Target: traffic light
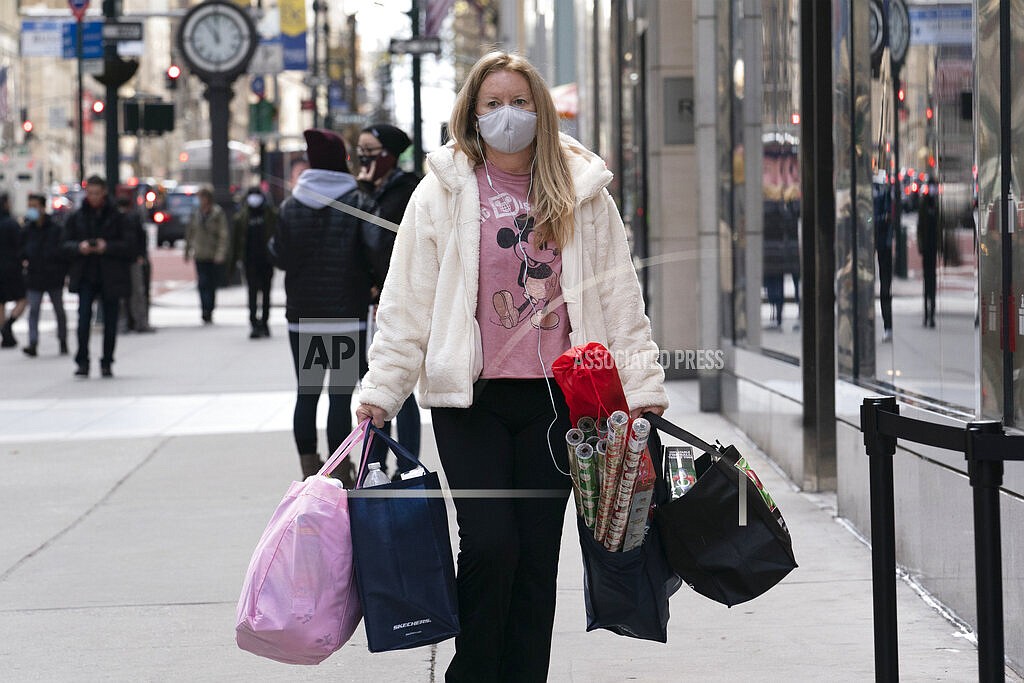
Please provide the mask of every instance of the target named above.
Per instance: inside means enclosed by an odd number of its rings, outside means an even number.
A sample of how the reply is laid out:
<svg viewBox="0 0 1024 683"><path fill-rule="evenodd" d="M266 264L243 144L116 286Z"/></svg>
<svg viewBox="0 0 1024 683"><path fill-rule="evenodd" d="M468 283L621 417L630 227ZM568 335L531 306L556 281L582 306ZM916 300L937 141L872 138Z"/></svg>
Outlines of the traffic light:
<svg viewBox="0 0 1024 683"><path fill-rule="evenodd" d="M90 108L92 120L102 120L104 117L105 107L105 103L101 100L94 100Z"/></svg>
<svg viewBox="0 0 1024 683"><path fill-rule="evenodd" d="M34 125L28 116L27 108L23 107L20 111L21 119L21 127L23 131L23 141L26 143L32 139L34 131Z"/></svg>
<svg viewBox="0 0 1024 683"><path fill-rule="evenodd" d="M182 73L181 68L177 65L172 63L166 70L166 86L168 90L175 90L177 87L178 81Z"/></svg>

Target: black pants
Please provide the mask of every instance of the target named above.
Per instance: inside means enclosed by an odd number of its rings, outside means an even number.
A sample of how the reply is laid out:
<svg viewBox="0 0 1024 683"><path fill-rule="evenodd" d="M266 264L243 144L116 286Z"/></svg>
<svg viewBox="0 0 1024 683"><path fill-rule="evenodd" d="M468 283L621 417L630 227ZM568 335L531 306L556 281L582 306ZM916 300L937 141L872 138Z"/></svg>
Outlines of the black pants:
<svg viewBox="0 0 1024 683"><path fill-rule="evenodd" d="M273 271L263 272L256 269L250 270L247 267L246 278L248 289L249 319L253 328L259 323L265 326L269 318L271 286ZM261 308L261 315L257 316L258 308Z"/></svg>
<svg viewBox="0 0 1024 683"><path fill-rule="evenodd" d="M89 347L94 301L100 301L102 306L103 326L103 354L100 366L109 367L113 364L119 313L120 297L105 295L102 287L83 280L79 285L78 327L77 334L78 347L74 361L80 366L88 366L90 358Z"/></svg>
<svg viewBox="0 0 1024 683"><path fill-rule="evenodd" d="M937 262L937 252L933 249L922 254L924 311L924 324L934 326L934 320L936 304Z"/></svg>
<svg viewBox="0 0 1024 683"><path fill-rule="evenodd" d="M555 417L544 380L490 380L480 382L473 406L467 409L441 408L432 409L433 427L443 467L451 489L529 489L531 497L514 497L502 492L487 498L455 497L459 535L457 582L460 624L455 656L447 671L445 681L512 681L523 683L547 680L555 606L557 568L564 515L571 483L552 463L551 450L562 470L568 472L564 435L570 427L565 400L554 381L550 382L559 414L547 440L549 426Z"/></svg>
<svg viewBox="0 0 1024 683"><path fill-rule="evenodd" d="M290 330L289 337L298 385L293 420L293 434L298 453L302 455L317 453L317 436L316 419L317 407L322 391L310 391L308 386L318 384L316 375L319 371L319 385L322 386L325 377L338 371L332 370L303 369L300 377L300 341L298 332ZM329 452L333 453L352 430L351 403L354 386L348 386L332 377L328 381L329 406L327 420L327 437ZM359 334L360 348L365 348L365 330ZM360 358L359 375L365 374L365 359Z"/></svg>
<svg viewBox="0 0 1024 683"><path fill-rule="evenodd" d="M222 276L221 265L211 260L196 260L195 264L197 275L197 288L199 293L203 319L210 318L215 307L216 295L216 290L219 285Z"/></svg>
<svg viewBox="0 0 1024 683"><path fill-rule="evenodd" d="M893 266L893 257L891 245L877 248L878 275L880 287L880 300L883 328L887 330L892 330L892 288Z"/></svg>

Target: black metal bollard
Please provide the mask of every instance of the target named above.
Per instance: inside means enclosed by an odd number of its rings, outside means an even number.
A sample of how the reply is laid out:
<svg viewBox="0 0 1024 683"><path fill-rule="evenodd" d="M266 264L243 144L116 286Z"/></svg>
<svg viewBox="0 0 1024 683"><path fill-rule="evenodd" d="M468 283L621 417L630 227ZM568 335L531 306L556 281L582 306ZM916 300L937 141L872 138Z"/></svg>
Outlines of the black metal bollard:
<svg viewBox="0 0 1024 683"><path fill-rule="evenodd" d="M977 618L977 635L979 666L979 680L984 683L1005 681L1003 613L1001 563L1001 534L999 489L1003 481L1004 464L997 453L985 453L976 447L978 435L1003 434L1003 426L997 421L971 422L967 427L966 453L969 477L973 492Z"/></svg>
<svg viewBox="0 0 1024 683"><path fill-rule="evenodd" d="M891 397L872 397L864 399L861 409L861 423L866 451L869 458L873 604L876 681L899 681L896 591L896 568L893 457L896 451L896 438L879 433L877 414L881 411L899 414L896 398Z"/></svg>

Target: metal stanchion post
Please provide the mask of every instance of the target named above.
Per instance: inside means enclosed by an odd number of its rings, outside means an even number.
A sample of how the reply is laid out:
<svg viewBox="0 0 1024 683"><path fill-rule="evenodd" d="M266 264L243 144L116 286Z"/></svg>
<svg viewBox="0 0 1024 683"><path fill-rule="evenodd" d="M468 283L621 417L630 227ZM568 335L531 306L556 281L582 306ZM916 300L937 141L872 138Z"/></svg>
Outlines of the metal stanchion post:
<svg viewBox="0 0 1024 683"><path fill-rule="evenodd" d="M992 458L998 454L975 452L975 434L1003 434L1003 426L997 421L971 422L967 427L967 459L969 476L973 491L977 619L977 640L979 663L979 680L985 683L1005 680L1002 584L1001 567L1001 533L999 491L1003 479L1004 463L998 459L983 459L978 456L986 455Z"/></svg>
<svg viewBox="0 0 1024 683"><path fill-rule="evenodd" d="M896 595L896 568L894 502L893 460L896 450L896 438L879 433L877 416L880 411L899 413L894 397L871 397L864 400L861 409L861 424L866 452L869 457L873 602L876 681L899 681Z"/></svg>

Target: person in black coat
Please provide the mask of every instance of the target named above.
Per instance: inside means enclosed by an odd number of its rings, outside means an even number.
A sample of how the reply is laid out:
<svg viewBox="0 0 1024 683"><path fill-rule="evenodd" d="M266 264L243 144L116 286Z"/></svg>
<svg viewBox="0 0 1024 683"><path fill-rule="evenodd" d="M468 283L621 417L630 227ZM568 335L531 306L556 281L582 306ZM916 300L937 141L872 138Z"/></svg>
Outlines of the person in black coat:
<svg viewBox="0 0 1024 683"><path fill-rule="evenodd" d="M109 199L105 180L97 175L87 179L85 200L80 208L68 217L62 232L62 253L70 260L69 277L69 291L79 294L76 365L76 376L87 377L89 373L89 342L94 302L99 301L103 307L103 355L100 362L103 377L112 377L120 299L129 296L131 291L130 265L137 255L135 237L121 214Z"/></svg>
<svg viewBox="0 0 1024 683"><path fill-rule="evenodd" d="M348 173L345 144L338 135L329 130L311 129L304 132L310 168L302 172L292 194L281 206L277 229L268 247L273 265L285 271L286 316L298 387L293 423L293 431L303 476L315 474L322 464L317 452L316 409L325 377L329 372L328 446L333 452L351 431L351 397L355 386L367 367L364 355L367 313L373 287L383 285L394 240L393 233L347 214L338 207L349 206L366 211L374 208L364 202L353 177ZM338 474L350 488L353 482L354 470L346 465Z"/></svg>
<svg viewBox="0 0 1024 683"><path fill-rule="evenodd" d="M917 243L922 258L923 280L923 301L924 307L923 326L935 328L936 289L937 285L937 258L939 239L939 213L937 197L937 185L930 179L927 186L928 191L921 196L918 212Z"/></svg>
<svg viewBox="0 0 1024 683"><path fill-rule="evenodd" d="M876 176L872 185L874 231L880 290L880 301L883 324L883 342L892 341L892 288L893 266L893 236L891 211L892 201L892 187L888 181L884 171L880 171Z"/></svg>
<svg viewBox="0 0 1024 683"><path fill-rule="evenodd" d="M124 329L140 333L148 333L156 331L149 323L149 292L151 269L148 257L148 237L140 215L131 199L127 197L121 197L116 201L117 208L121 213L129 231L134 236L133 240L136 250L135 256L129 267L131 291L127 301L127 320Z"/></svg>
<svg viewBox="0 0 1024 683"><path fill-rule="evenodd" d="M397 166L398 157L412 144L406 132L390 124L374 124L363 129L359 135L357 151L361 169L357 177L359 187L366 197L373 202L377 215L393 223L400 224L412 194L421 179L419 175L405 171ZM421 427L419 409L414 394L410 394L396 416L398 442L418 457L420 447ZM379 440L375 443L374 458L381 462L388 452L386 446ZM406 469L409 464L399 461L399 468ZM390 432L390 428L387 424L384 429Z"/></svg>
<svg viewBox="0 0 1024 683"><path fill-rule="evenodd" d="M0 193L0 348L12 348L18 346L12 330L13 324L26 308L26 295L23 271L21 242L22 242L21 228L10 213L9 196L5 193ZM15 305L8 317L6 314L6 303L14 301Z"/></svg>
<svg viewBox="0 0 1024 683"><path fill-rule="evenodd" d="M68 265L61 253L61 229L46 212L46 196L39 194L29 194L25 218L22 256L27 265L25 278L29 311L29 343L23 350L28 357L38 356L38 326L44 293L48 296L57 321L57 332L61 355L68 355L66 316L62 297Z"/></svg>

